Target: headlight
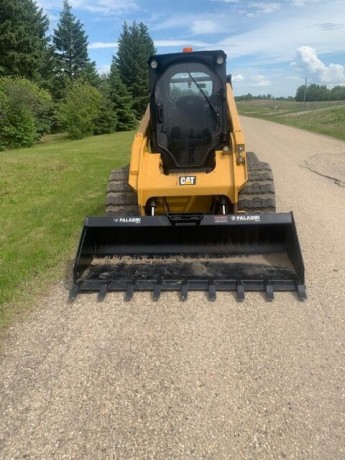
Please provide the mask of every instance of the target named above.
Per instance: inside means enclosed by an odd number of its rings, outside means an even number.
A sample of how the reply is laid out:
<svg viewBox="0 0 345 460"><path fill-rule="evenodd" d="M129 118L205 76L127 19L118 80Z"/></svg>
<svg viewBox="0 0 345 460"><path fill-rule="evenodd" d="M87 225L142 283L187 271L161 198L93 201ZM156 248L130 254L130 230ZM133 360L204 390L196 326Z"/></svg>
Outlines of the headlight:
<svg viewBox="0 0 345 460"><path fill-rule="evenodd" d="M220 54L217 58L217 61L216 61L218 65L222 65L224 62L224 57L221 55Z"/></svg>

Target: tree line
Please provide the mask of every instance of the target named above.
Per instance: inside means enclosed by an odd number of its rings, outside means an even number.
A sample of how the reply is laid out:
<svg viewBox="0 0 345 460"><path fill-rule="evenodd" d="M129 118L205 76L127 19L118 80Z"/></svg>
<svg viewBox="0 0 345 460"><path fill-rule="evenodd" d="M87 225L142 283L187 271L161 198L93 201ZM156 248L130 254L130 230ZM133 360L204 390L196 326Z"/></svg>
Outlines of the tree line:
<svg viewBox="0 0 345 460"><path fill-rule="evenodd" d="M336 86L329 90L326 85L309 84L308 86L304 85L301 86L297 89L295 99L296 97L296 101L340 101L345 100L345 86Z"/></svg>
<svg viewBox="0 0 345 460"><path fill-rule="evenodd" d="M258 100L262 99L267 100L267 99L284 100L296 100L297 102L310 101L341 101L345 100L345 86L336 86L329 90L326 85L309 84L308 86L304 85L300 86L297 88L295 97L288 97L286 98L282 97L274 98L271 94L254 96L250 93L241 96L237 96L235 99L239 101L244 100Z"/></svg>
<svg viewBox="0 0 345 460"><path fill-rule="evenodd" d="M113 56L109 74L98 75L95 62L91 61L88 54L88 38L82 24L73 13L68 0L64 0L58 23L52 34L48 36L49 22L48 17L37 5L35 0L1 0L0 7L0 149L31 146L47 133L65 131L74 139L93 134L103 134L119 131L133 129L144 112L148 101L148 83L147 60L156 50L147 28L143 23L124 24L119 38L117 55Z"/></svg>

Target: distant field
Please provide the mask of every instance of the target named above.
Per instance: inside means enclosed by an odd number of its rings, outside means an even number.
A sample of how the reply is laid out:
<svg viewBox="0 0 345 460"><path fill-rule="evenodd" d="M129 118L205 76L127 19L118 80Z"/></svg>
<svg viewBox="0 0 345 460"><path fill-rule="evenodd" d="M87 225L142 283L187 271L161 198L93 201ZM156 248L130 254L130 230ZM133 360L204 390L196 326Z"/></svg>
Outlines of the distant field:
<svg viewBox="0 0 345 460"><path fill-rule="evenodd" d="M303 102L288 101L270 100L265 100L237 101L239 113L243 115L265 119L271 121L304 129L314 132L331 136L338 139L345 140L345 101L337 102L308 102L304 104Z"/></svg>
<svg viewBox="0 0 345 460"><path fill-rule="evenodd" d="M0 326L7 323L15 311L18 300L30 304L30 296L40 291L45 283L58 279L65 268L67 262L76 249L84 218L88 215L103 215L107 179L111 170L128 162L133 133L129 132L88 138L78 141L67 141L60 138L52 139L55 143L46 143L27 149L7 151L0 153Z"/></svg>

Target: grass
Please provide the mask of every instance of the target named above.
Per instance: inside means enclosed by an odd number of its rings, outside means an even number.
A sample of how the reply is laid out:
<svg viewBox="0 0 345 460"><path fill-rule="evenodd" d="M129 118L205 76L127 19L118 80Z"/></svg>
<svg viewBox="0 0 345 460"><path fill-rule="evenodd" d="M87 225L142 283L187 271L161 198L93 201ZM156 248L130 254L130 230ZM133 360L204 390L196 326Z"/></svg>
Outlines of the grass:
<svg viewBox="0 0 345 460"><path fill-rule="evenodd" d="M241 115L251 116L311 131L317 133L327 135L341 140L345 140L345 101L339 102L309 102L305 104L301 102L272 100L253 100L249 101L240 101L236 104Z"/></svg>
<svg viewBox="0 0 345 460"><path fill-rule="evenodd" d="M75 254L84 218L88 215L104 215L104 204L107 179L111 170L128 162L133 133L126 132L88 138L78 141L55 140L50 144L46 143L27 149L7 151L0 154L0 323L0 329L8 324L18 309L22 309L28 297L41 291L48 282L58 280L64 270L66 263Z"/></svg>

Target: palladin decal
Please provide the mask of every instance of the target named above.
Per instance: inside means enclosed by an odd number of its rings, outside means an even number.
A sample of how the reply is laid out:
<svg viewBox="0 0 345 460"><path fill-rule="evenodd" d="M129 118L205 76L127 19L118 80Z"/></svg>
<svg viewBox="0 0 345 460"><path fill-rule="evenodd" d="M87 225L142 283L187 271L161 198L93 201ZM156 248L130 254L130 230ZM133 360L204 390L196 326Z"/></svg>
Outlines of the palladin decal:
<svg viewBox="0 0 345 460"><path fill-rule="evenodd" d="M141 218L139 217L121 217L119 218L114 218L114 223L135 224L141 224Z"/></svg>
<svg viewBox="0 0 345 460"><path fill-rule="evenodd" d="M196 185L196 176L180 176L179 179L179 185L183 185L181 186L188 185Z"/></svg>

